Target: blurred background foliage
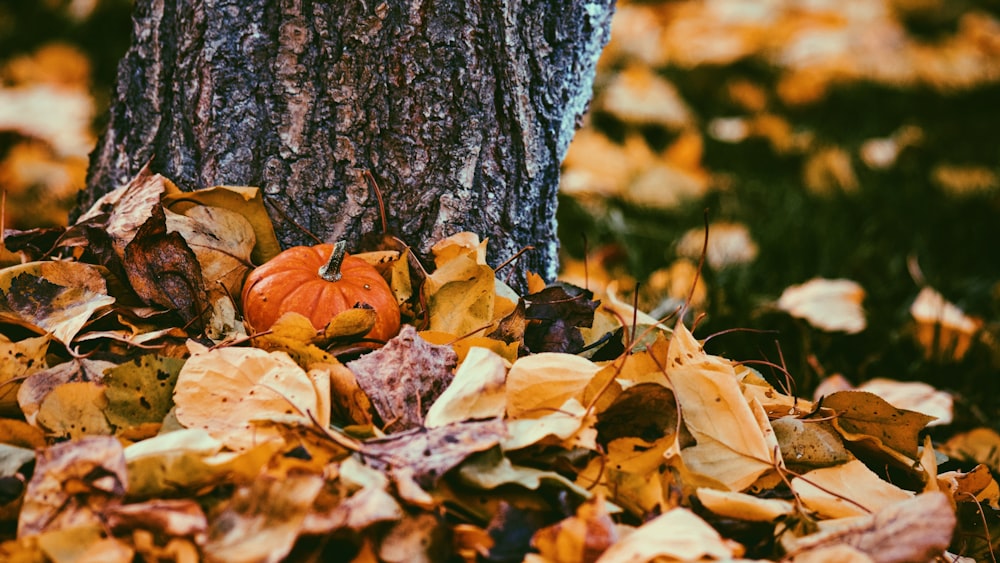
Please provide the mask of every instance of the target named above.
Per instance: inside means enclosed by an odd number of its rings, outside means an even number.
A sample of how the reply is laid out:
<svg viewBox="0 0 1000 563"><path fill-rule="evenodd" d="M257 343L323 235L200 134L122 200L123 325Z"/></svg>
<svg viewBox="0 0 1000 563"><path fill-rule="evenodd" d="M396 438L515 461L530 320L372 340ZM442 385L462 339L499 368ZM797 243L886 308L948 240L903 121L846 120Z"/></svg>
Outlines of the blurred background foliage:
<svg viewBox="0 0 1000 563"><path fill-rule="evenodd" d="M926 382L956 395L955 421L949 432L980 425L1000 429L1000 248L996 235L1000 206L1000 0L635 0L619 3L611 41L600 62L594 101L564 164L559 216L565 278L595 291L601 298L637 299L643 310L664 317L690 297L699 337L713 335L707 350L735 360L763 360L785 365L801 396L809 396L826 375L840 374L854 385L877 377ZM5 227L21 229L63 224L86 174L86 157L102 127L118 59L129 45L130 0L5 0L0 3L0 183L6 194ZM854 280L863 290L863 330L846 332L792 315L777 303L786 289L816 278ZM935 341L917 339L935 323L912 315L913 300L927 287L955 306ZM707 224L710 244L699 284L693 285ZM757 366L774 384L785 382L779 370ZM970 344L946 346L953 333ZM834 317L845 307L835 302L826 306Z"/></svg>

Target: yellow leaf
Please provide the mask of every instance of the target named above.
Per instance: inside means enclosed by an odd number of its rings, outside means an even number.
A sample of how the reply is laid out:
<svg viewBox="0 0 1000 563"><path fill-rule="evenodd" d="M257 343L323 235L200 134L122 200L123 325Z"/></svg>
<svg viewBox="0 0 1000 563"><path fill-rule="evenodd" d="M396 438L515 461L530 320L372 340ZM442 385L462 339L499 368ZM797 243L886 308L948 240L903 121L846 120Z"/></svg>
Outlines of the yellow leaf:
<svg viewBox="0 0 1000 563"><path fill-rule="evenodd" d="M0 335L0 360L0 412L12 413L18 409L18 402L17 397L23 378L31 374L46 369L46 353L50 339L49 335L25 339L17 342L12 342L5 335Z"/></svg>
<svg viewBox="0 0 1000 563"><path fill-rule="evenodd" d="M681 409L683 421L698 445L683 450L682 455L687 465L693 470L724 483L732 490L743 490L772 467L772 447L777 445L763 409L755 402L748 403L743 397L733 363L723 358L706 354L700 345L682 322L677 322L669 344L667 364L667 375Z"/></svg>
<svg viewBox="0 0 1000 563"><path fill-rule="evenodd" d="M962 310L944 298L941 294L929 287L924 287L911 305L910 312L916 322L916 339L923 348L926 358L947 359L958 361L964 357L971 344L973 336L977 333L982 324L981 320L967 316Z"/></svg>
<svg viewBox="0 0 1000 563"><path fill-rule="evenodd" d="M494 271L488 266L477 262L474 256L469 253L456 256L441 265L428 277L423 286L428 305L431 331L445 332L460 336L483 330L487 332L495 317L494 310L496 298L495 279Z"/></svg>
<svg viewBox="0 0 1000 563"><path fill-rule="evenodd" d="M77 381L62 384L51 390L42 401L36 419L36 424L49 435L61 438L77 439L89 435L107 435L114 432L104 413L108 403L103 386L91 381Z"/></svg>
<svg viewBox="0 0 1000 563"><path fill-rule="evenodd" d="M465 420L487 418L502 416L506 406L505 383L508 364L502 357L485 348L473 347L456 371L453 380L431 407L424 420L424 426L431 428Z"/></svg>
<svg viewBox="0 0 1000 563"><path fill-rule="evenodd" d="M792 489L806 506L827 518L838 518L865 515L875 512L900 501L912 498L912 494L882 479L860 461L854 460L841 465L813 470L792 480Z"/></svg>
<svg viewBox="0 0 1000 563"><path fill-rule="evenodd" d="M741 546L720 536L716 530L692 512L683 508L675 508L647 522L612 546L597 559L597 563L619 563L635 561L651 561L657 558L667 558L667 560L694 561L709 559L727 560L738 557L742 552Z"/></svg>
<svg viewBox="0 0 1000 563"><path fill-rule="evenodd" d="M781 517L793 514L795 510L794 503L785 500L761 498L743 493L727 491L722 491L706 488L697 488L697 494L698 500L703 506L715 514L723 517L752 522L772 522Z"/></svg>
<svg viewBox="0 0 1000 563"><path fill-rule="evenodd" d="M237 213L246 219L253 231L255 242L251 256L254 264L262 264L280 253L281 247L276 236L261 191L256 187L232 186L218 186L189 192L175 192L167 194L162 200L165 207L176 213L186 214L187 210L197 206L208 206L223 209Z"/></svg>
<svg viewBox="0 0 1000 563"><path fill-rule="evenodd" d="M560 353L540 353L519 358L512 366L507 376L507 413L512 418L526 417L535 418L546 415L554 409L559 409L567 399L580 397L587 385L600 369L598 365L576 355Z"/></svg>

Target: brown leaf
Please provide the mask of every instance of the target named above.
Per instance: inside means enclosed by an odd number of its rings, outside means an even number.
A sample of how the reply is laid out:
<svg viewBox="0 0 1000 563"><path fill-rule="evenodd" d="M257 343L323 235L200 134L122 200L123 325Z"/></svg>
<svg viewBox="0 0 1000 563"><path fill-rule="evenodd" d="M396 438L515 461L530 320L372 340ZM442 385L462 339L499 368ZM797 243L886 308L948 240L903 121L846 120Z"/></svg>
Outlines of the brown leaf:
<svg viewBox="0 0 1000 563"><path fill-rule="evenodd" d="M147 304L156 304L177 312L186 324L190 324L196 330L200 330L202 323L201 319L209 302L203 283L201 267L195 254L181 235L175 232L167 233L163 208L158 206L153 208L152 214L136 232L134 238L124 249L124 266L130 285Z"/></svg>
<svg viewBox="0 0 1000 563"><path fill-rule="evenodd" d="M558 283L549 286L537 293L524 297L526 325L524 336L525 345L532 353L547 352L579 353L583 348L584 340L579 327L590 327L593 323L595 311L600 302L593 300L593 292L567 283Z"/></svg>
<svg viewBox="0 0 1000 563"><path fill-rule="evenodd" d="M653 383L641 383L624 390L609 407L598 415L597 429L599 433L599 442L605 446L610 442L620 437L633 437L640 438L650 443L664 436L668 436L676 432L680 419L676 400L672 391L664 386Z"/></svg>
<svg viewBox="0 0 1000 563"><path fill-rule="evenodd" d="M421 426L428 410L453 379L452 371L457 364L457 355L450 347L428 344L411 325L404 325L399 335L393 338L381 348L347 364L356 377L360 387L368 396L385 426L394 430L404 430Z"/></svg>
<svg viewBox="0 0 1000 563"><path fill-rule="evenodd" d="M934 417L911 411L896 408L878 396L864 391L841 391L832 394L822 400L822 406L833 410L837 414L832 423L847 441L862 447L887 454L893 459L906 463L910 460L916 460L918 456L919 434Z"/></svg>
<svg viewBox="0 0 1000 563"><path fill-rule="evenodd" d="M868 554L875 563L905 563L919 561L930 561L941 555L950 543L956 523L955 512L946 495L936 492L922 494L886 507L874 514L850 520L845 527L804 537L797 541L793 553L804 553L810 550L844 544Z"/></svg>
<svg viewBox="0 0 1000 563"><path fill-rule="evenodd" d="M432 488L439 478L472 454L492 448L506 436L506 426L500 418L481 421L467 421L430 429L415 429L395 434L389 437L365 442L361 453L368 456L367 463L377 469L392 467L407 467L412 469L414 480L427 489Z"/></svg>
<svg viewBox="0 0 1000 563"><path fill-rule="evenodd" d="M32 478L27 487L24 504L18 523L18 536L34 535L46 531L63 529L90 524L102 524L100 514L104 508L118 503L123 498L127 481L125 460L121 444L115 437L87 437L76 441L61 443L39 451L37 455L37 464Z"/></svg>

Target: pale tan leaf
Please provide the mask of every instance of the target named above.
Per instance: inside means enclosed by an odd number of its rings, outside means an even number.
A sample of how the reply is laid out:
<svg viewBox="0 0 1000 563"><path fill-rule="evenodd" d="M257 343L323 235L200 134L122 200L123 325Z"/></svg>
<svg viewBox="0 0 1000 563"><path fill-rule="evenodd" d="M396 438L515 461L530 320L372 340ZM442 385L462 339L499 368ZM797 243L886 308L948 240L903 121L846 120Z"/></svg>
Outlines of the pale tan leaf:
<svg viewBox="0 0 1000 563"><path fill-rule="evenodd" d="M944 298L941 294L929 287L924 287L910 307L910 312L916 323L915 337L923 349L927 358L948 358L957 361L963 358L971 345L973 336L977 333L982 324L981 320L967 315L958 307Z"/></svg>
<svg viewBox="0 0 1000 563"><path fill-rule="evenodd" d="M953 398L951 394L945 391L941 391L926 383L915 381L899 381L882 378L876 378L862 383L857 389L872 393L879 396L887 402L898 408L918 412L935 418L926 425L933 426L950 424L953 419Z"/></svg>
<svg viewBox="0 0 1000 563"><path fill-rule="evenodd" d="M703 520L685 508L675 508L647 522L612 546L597 559L597 563L618 563L651 561L660 557L683 561L695 561L708 558L725 560L740 556L742 549L739 544L725 539L714 529Z"/></svg>
<svg viewBox="0 0 1000 563"><path fill-rule="evenodd" d="M739 492L723 491L705 488L698 488L696 492L699 502L706 508L716 514L727 518L755 522L771 522L781 517L791 515L795 510L794 504L786 500L761 498Z"/></svg>
<svg viewBox="0 0 1000 563"><path fill-rule="evenodd" d="M865 290L853 280L815 278L803 284L791 286L785 289L777 303L778 308L797 318L802 318L811 325L822 330L834 332L841 331L851 334L861 332L867 326L862 303L865 297Z"/></svg>
<svg viewBox="0 0 1000 563"><path fill-rule="evenodd" d="M686 449L681 453L691 469L724 483L733 490L742 490L751 485L758 477L772 468L773 432L766 420L766 413L758 413L743 397L733 363L723 358L707 354L682 322L677 322L669 344L666 371L680 407L684 423L697 442L696 446Z"/></svg>
<svg viewBox="0 0 1000 563"><path fill-rule="evenodd" d="M706 263L714 269L719 270L729 267L754 262L759 252L759 247L753 239L748 227L740 223L726 222L715 222L709 225L709 238L705 254ZM696 260L701 256L703 250L705 233L703 227L687 231L677 244L677 251L679 255Z"/></svg>
<svg viewBox="0 0 1000 563"><path fill-rule="evenodd" d="M297 417L308 424L314 417L323 428L330 422L316 418L330 412L329 395L322 396L316 382L284 352L271 353L255 348L220 348L211 350L198 350L190 357L180 371L174 393L177 420L187 427L203 429L230 448L236 450L244 450L260 442L277 437L275 431L254 427L252 420L276 419L288 416ZM324 372L313 377L329 378Z"/></svg>
<svg viewBox="0 0 1000 563"><path fill-rule="evenodd" d="M883 480L860 461L853 460L842 465L814 470L792 480L792 489L806 506L827 518L838 518L866 515L901 501L912 498L912 493Z"/></svg>
<svg viewBox="0 0 1000 563"><path fill-rule="evenodd" d="M426 427L442 426L452 422L502 416L506 406L505 382L508 366L507 362L497 354L485 348L473 347L459 366L450 384L431 406L424 421Z"/></svg>

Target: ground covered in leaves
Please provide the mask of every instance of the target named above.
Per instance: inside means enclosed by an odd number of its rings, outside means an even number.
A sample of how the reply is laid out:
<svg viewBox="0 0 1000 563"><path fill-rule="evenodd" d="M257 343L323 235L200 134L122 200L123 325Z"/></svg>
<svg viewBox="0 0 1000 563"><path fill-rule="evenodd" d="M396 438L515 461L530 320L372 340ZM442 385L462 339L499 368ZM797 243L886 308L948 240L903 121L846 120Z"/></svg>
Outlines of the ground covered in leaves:
<svg viewBox="0 0 1000 563"><path fill-rule="evenodd" d="M587 561L703 560L896 561L996 560L1000 437L999 258L993 240L1000 188L997 145L1000 26L996 1L907 0L621 2L591 111L565 162L560 213L565 259L562 284L528 280L525 296L511 290L502 267L484 263L483 244L472 232L438 242L436 264L418 264L399 243L361 255L381 271L401 307L404 328L386 343L363 340L375 313L353 308L320 329L293 315L256 334L243 324L239 289L245 274L279 252L256 188L208 188L181 196L168 180L147 172L69 227L66 214L82 181L114 65L128 38L127 1L0 6L0 46L10 55L0 66L0 172L8 231L0 279L0 414L0 560L130 560ZM93 29L121 29L118 42Z"/></svg>

